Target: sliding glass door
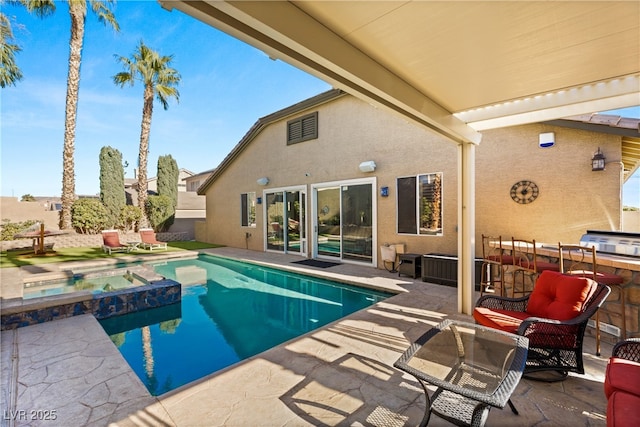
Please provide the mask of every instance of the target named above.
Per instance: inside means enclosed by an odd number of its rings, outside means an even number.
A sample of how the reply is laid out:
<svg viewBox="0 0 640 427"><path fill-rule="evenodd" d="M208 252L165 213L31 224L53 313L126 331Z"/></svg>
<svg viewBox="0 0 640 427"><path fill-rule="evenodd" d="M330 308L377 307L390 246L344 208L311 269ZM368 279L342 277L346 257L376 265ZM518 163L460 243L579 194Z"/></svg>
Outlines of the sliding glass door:
<svg viewBox="0 0 640 427"><path fill-rule="evenodd" d="M340 200L340 187L335 188L323 188L317 190L317 200L318 218L316 242L317 255L321 256L341 258L341 223Z"/></svg>
<svg viewBox="0 0 640 427"><path fill-rule="evenodd" d="M314 257L354 261L372 264L374 260L375 235L374 231L374 194L375 182L372 180L360 181L341 182L333 185L317 185L314 189L314 211L315 215L314 236Z"/></svg>
<svg viewBox="0 0 640 427"><path fill-rule="evenodd" d="M306 192L301 189L288 189L275 191L265 192L264 197L265 202L266 234L266 249L287 253L295 253L306 254Z"/></svg>

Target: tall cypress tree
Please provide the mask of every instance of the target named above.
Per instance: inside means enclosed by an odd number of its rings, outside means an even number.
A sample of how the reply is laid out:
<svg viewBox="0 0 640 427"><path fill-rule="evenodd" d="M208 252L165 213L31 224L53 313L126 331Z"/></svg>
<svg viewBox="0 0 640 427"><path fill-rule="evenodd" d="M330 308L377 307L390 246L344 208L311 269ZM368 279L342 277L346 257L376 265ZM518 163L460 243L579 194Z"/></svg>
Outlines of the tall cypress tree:
<svg viewBox="0 0 640 427"><path fill-rule="evenodd" d="M122 155L118 150L111 147L102 147L100 154L100 199L108 211L108 226L113 227L118 226L120 213L126 204L126 198L124 188L124 171L122 159Z"/></svg>
<svg viewBox="0 0 640 427"><path fill-rule="evenodd" d="M178 190L179 170L176 160L170 155L158 157L157 172L157 191L159 196L167 196L172 201L172 212L170 217L165 223L167 228L174 222L178 196Z"/></svg>

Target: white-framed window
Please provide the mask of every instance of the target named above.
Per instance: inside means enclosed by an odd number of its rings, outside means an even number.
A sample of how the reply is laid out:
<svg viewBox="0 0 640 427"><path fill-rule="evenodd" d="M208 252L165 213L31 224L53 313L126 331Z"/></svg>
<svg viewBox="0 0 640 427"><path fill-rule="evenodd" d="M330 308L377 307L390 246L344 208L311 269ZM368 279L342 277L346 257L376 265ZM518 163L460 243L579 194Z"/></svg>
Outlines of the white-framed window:
<svg viewBox="0 0 640 427"><path fill-rule="evenodd" d="M241 226L246 227L256 228L256 192L249 192L247 193L241 193Z"/></svg>
<svg viewBox="0 0 640 427"><path fill-rule="evenodd" d="M435 235L439 236L443 234L442 221L442 182L443 174L439 172L397 178L397 233L402 234L427 235Z"/></svg>

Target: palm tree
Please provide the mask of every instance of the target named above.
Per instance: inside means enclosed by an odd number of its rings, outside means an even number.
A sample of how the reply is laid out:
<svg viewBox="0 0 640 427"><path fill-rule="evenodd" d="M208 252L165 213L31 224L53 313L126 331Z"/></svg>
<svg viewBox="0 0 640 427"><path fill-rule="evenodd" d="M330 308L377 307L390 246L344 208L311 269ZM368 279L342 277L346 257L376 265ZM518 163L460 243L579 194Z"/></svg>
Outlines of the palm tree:
<svg viewBox="0 0 640 427"><path fill-rule="evenodd" d="M75 131L80 74L81 54L84 36L84 28L87 9L87 0L68 0L71 23L71 33L65 116L65 129L64 136L62 192L61 196L62 206L59 225L61 229L71 229L71 207L75 198L75 182L74 159ZM0 30L1 34L0 45L0 87L11 85L22 78L22 73L15 63L14 54L20 51L19 46L10 43L13 37L9 20L4 14L0 13ZM88 0L92 10L97 16L100 22L111 25L118 32L119 26L110 8L115 4L115 0ZM56 4L54 0L15 0L15 3L23 5L28 11L42 17L52 14L56 9Z"/></svg>
<svg viewBox="0 0 640 427"><path fill-rule="evenodd" d="M70 48L66 99L63 156L63 169L60 222L60 229L71 229L71 208L75 199L75 178L74 155L76 121L80 76L81 54L83 46L85 20L87 12L87 0L69 0L69 11L71 19L71 29ZM119 31L119 26L111 9L115 4L115 0L98 1L94 0L88 0L92 11L97 15L98 21L111 26L114 30Z"/></svg>
<svg viewBox="0 0 640 427"><path fill-rule="evenodd" d="M179 102L179 94L177 87L181 78L177 70L170 67L173 56L163 56L147 47L142 40L132 56L128 58L116 55L116 60L122 64L125 70L113 76L113 82L123 88L126 83L132 86L137 79L144 84L142 117L138 164L139 162L138 185L138 204L142 212L142 217L138 227L148 227L146 208L148 185L147 180L147 166L149 146L149 139L153 109L153 102L154 94L165 110L168 110L168 100L173 97Z"/></svg>
<svg viewBox="0 0 640 427"><path fill-rule="evenodd" d="M143 355L144 359L145 371L147 378L148 384L153 385L155 389L157 381L155 377L154 367L155 363L153 355L152 342L151 335L151 331L149 326L145 326L141 328L142 338Z"/></svg>
<svg viewBox="0 0 640 427"><path fill-rule="evenodd" d="M0 56L1 60L0 69L0 87L5 88L6 86L15 85L15 82L21 79L23 75L20 70L15 61L15 54L21 51L21 49L18 45L11 43L13 39L13 35L11 25L9 19L2 13L0 13Z"/></svg>
<svg viewBox="0 0 640 427"><path fill-rule="evenodd" d="M13 43L14 38L10 20L4 13L0 12L0 87L4 88L13 85L23 77L22 73L15 60L15 54L22 50L18 45ZM55 10L55 4L53 0L20 0L19 3L26 7L29 12L34 14L39 17L44 17L52 14ZM0 1L1 5L5 1Z"/></svg>

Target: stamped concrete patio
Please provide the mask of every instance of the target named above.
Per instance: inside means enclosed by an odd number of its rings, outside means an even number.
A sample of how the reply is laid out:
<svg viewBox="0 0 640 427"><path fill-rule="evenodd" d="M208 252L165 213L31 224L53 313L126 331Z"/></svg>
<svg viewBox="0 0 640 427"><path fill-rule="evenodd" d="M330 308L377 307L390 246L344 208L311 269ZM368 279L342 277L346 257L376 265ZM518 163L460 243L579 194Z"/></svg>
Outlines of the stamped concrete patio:
<svg viewBox="0 0 640 427"><path fill-rule="evenodd" d="M1 338L2 426L315 426L323 425L384 426L418 425L422 417L425 403L422 389L414 378L391 367L409 344L432 326L449 317L472 322L471 316L456 314L457 294L454 288L426 283L375 269L345 264L324 270L292 264L298 257L261 253L221 247L209 252L393 291L399 294L375 305L218 372L156 398L150 395L98 323L90 314L3 332ZM517 417L508 408L491 410L487 426L604 426L606 405L602 383L611 345L603 342L602 357L594 356L595 341L588 336L585 345L586 376L571 375L566 381L551 384L522 380L511 399L521 413ZM18 286L32 273L24 269L2 269L2 296L7 298L5 290ZM429 425L451 425L433 416ZM52 273L60 265L47 267Z"/></svg>

